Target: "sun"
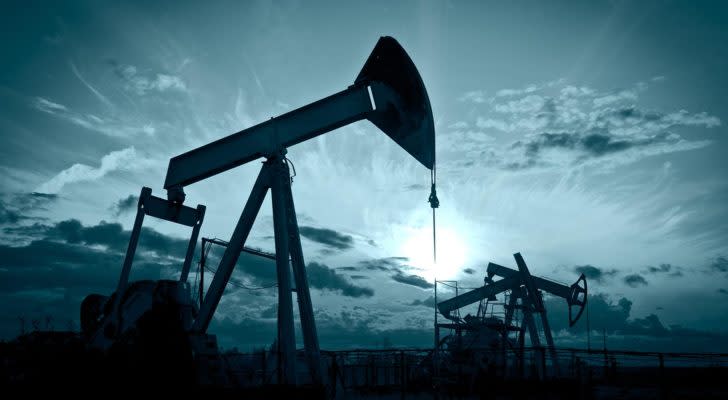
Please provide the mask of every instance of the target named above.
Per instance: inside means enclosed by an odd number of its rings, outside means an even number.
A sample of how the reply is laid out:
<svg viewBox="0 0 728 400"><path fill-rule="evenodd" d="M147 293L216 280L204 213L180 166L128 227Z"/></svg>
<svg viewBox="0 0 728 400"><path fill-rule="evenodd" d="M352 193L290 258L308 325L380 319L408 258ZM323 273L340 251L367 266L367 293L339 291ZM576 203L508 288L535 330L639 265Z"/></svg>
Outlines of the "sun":
<svg viewBox="0 0 728 400"><path fill-rule="evenodd" d="M446 228L438 228L436 240L437 244L437 263L433 262L433 245L432 228L420 228L416 229L408 229L405 234L405 238L401 246L400 253L407 257L411 266L422 269L417 273L430 282L434 282L435 279L444 280L455 278L462 269L467 259L467 247L465 242L454 229Z"/></svg>

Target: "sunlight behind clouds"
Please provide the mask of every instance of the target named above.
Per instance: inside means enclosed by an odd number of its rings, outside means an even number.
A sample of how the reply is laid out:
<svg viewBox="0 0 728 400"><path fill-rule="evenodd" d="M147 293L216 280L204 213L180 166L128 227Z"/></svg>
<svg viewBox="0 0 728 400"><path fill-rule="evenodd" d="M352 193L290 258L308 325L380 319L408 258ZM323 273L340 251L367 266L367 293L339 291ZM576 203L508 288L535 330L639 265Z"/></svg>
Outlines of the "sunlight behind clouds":
<svg viewBox="0 0 728 400"><path fill-rule="evenodd" d="M400 253L409 259L410 264L421 269L421 274L428 282L432 282L436 279L440 280L453 279L457 277L465 266L468 259L468 251L465 242L457 231L447 228L437 230L436 244L437 250L437 263L433 259L433 244L432 229L424 228L416 229L404 228L402 234L403 238Z"/></svg>

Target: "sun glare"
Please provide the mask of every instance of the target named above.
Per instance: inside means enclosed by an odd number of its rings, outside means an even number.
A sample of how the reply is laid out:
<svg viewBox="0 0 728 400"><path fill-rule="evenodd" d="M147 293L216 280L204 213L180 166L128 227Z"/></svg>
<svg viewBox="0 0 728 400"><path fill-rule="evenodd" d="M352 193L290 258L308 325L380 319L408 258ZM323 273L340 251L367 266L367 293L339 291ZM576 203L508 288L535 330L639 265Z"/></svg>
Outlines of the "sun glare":
<svg viewBox="0 0 728 400"><path fill-rule="evenodd" d="M467 247L464 240L458 235L456 231L448 228L437 228L437 263L433 262L433 241L431 228L421 228L419 229L412 229L407 232L401 248L401 254L409 258L409 264L422 270L417 274L424 277L427 281L432 282L436 279L440 280L453 279L464 266L467 255Z"/></svg>

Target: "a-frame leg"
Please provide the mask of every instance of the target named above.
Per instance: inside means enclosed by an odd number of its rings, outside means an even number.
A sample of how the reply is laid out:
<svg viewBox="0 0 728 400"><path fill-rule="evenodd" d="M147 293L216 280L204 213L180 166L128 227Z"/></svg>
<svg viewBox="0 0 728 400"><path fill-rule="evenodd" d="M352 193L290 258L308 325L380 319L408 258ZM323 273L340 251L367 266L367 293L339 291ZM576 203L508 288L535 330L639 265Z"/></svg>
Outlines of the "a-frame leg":
<svg viewBox="0 0 728 400"><path fill-rule="evenodd" d="M145 187L140 194L135 221L132 230L120 277L116 291L117 295L114 304L113 310L116 311L121 297L128 283L128 281L132 264L138 244L140 234L144 218L146 213L143 208L143 199L151 195L151 189Z"/></svg>
<svg viewBox="0 0 728 400"><path fill-rule="evenodd" d="M289 245L287 202L285 188L290 185L288 170L282 159L274 159L269 161L274 163L271 176L271 188L276 256L276 264L278 287L278 343L280 359L279 374L280 378L279 383L296 385L296 363L295 332L293 316L289 254L290 254ZM297 286L297 290L302 289Z"/></svg>
<svg viewBox="0 0 728 400"><path fill-rule="evenodd" d="M305 349L312 380L314 384L320 384L322 378L321 371L320 350L307 277L296 214L291 190L290 179L284 187L287 206L288 218L288 228L289 248L291 256L292 267L296 286L296 292L298 304Z"/></svg>
<svg viewBox="0 0 728 400"><path fill-rule="evenodd" d="M515 290L512 290L511 293L505 314L504 323L507 327L512 324L513 318L517 304L518 297Z"/></svg>
<svg viewBox="0 0 728 400"><path fill-rule="evenodd" d="M195 225L192 232L186 253L185 259L180 277L180 282L186 282L188 278L189 273L194 255L194 251L196 246L199 234L202 224L202 220L204 217L205 207L200 205L197 208L198 213L202 216Z"/></svg>
<svg viewBox="0 0 728 400"><path fill-rule="evenodd" d="M518 356L519 370L522 377L526 376L525 375L525 346L526 324L525 314L522 318L519 332L518 337L518 347L519 351Z"/></svg>
<svg viewBox="0 0 728 400"><path fill-rule="evenodd" d="M278 317L279 383L296 385L296 351L292 299L290 254L292 259L293 269L305 346L310 368L314 383L321 383L320 352L307 279L300 238L291 191L289 170L283 159L276 157L265 162L226 249L192 329L196 332L203 332L207 329L247 238L267 192L271 190L274 225L278 290Z"/></svg>
<svg viewBox="0 0 728 400"><path fill-rule="evenodd" d="M528 306L524 308L524 321L528 329L532 347L539 347L541 346L539 334L531 311L530 309L529 311Z"/></svg>
<svg viewBox="0 0 728 400"><path fill-rule="evenodd" d="M537 327L534 320L532 310L533 306L527 300L524 305L523 315L524 317L524 323L529 331L529 335L531 342L532 349L542 349L539 335ZM542 379L544 371L542 371L540 362L536 361L537 368L539 376L539 379Z"/></svg>
<svg viewBox="0 0 728 400"><path fill-rule="evenodd" d="M508 351L507 348L512 345L510 334L510 328L513 322L513 319L517 305L518 297L515 290L512 290L505 312L504 321L504 330L502 336L502 355L504 372L504 376L508 376L508 359L507 355Z"/></svg>
<svg viewBox="0 0 728 400"><path fill-rule="evenodd" d="M553 366L555 370L556 375L560 377L560 368L551 330L550 325L547 318L547 314L545 308L541 312L541 319L544 333L545 337L552 361Z"/></svg>
<svg viewBox="0 0 728 400"><path fill-rule="evenodd" d="M151 188L143 188L138 201L137 212L129 241L116 291L116 295L112 304L111 313L108 318L104 321L104 328L98 329L91 342L97 346L102 347L111 342L106 335L106 328L110 325L115 329L119 327L118 320L118 310L122 296L127 287L131 268L137 247L144 218L146 214L144 209L143 200L146 196L151 196Z"/></svg>
<svg viewBox="0 0 728 400"><path fill-rule="evenodd" d="M192 331L204 333L207 329L223 293L226 285L229 280L258 213L267 193L269 181L269 168L266 162L259 174L233 233L208 290L197 317L192 327Z"/></svg>

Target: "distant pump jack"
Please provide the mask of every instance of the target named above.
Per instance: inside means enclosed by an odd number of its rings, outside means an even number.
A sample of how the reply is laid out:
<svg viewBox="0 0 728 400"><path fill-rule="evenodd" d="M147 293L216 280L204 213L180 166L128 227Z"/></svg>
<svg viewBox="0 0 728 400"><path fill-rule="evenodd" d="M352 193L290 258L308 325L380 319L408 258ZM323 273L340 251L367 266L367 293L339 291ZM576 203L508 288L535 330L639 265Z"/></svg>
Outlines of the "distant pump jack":
<svg viewBox="0 0 728 400"><path fill-rule="evenodd" d="M215 342L214 336L205 334L207 330L267 192L271 192L273 212L278 294L278 383L296 384L296 353L290 275L293 270L307 362L314 384L322 381L320 352L291 187L290 173L286 156L287 148L362 119L369 120L433 173L430 201L433 211L439 204L434 187L435 147L434 124L428 95L417 68L397 41L390 37L381 37L352 85L340 92L170 159L164 187L167 191L167 200L152 196L149 187L141 190L137 215L116 293L110 300L100 295L90 295L82 306L82 320L85 315L85 330L95 347L110 348L159 297L151 296L161 291L178 296L178 302L193 311L184 324L195 354L206 354L204 348ZM206 208L200 205L195 209L182 205L185 199L184 187L260 158L266 158L198 312L189 295L188 273ZM128 277L145 214L189 226L193 229L178 285L128 285ZM144 295L132 296L127 290L146 291Z"/></svg>
<svg viewBox="0 0 728 400"><path fill-rule="evenodd" d="M542 297L542 292L564 299L568 306L569 326L571 327L580 319L587 303L587 282L584 274L580 275L576 282L569 286L536 276L532 276L520 252L514 255L518 269L513 269L489 262L483 286L458 295L454 297L436 304L436 320L438 311L452 323L435 323L435 352L442 342L439 336L439 328L454 329L459 337L464 331L470 333L475 337L470 343L477 343L483 339L484 333L497 333L501 338L503 348L515 348L523 355L525 335L529 335L532 346L542 348L538 330L543 332L546 343L545 349L550 353L553 367L558 371L559 363L548 318ZM496 302L496 294L509 293L508 300L504 305L505 316L503 320L488 318L485 309L489 301ZM461 318L452 314L461 308L475 303L481 303L478 316ZM519 327L514 324L517 310L521 313L522 319ZM509 332L517 332L516 345L512 345ZM536 324L534 314L541 317L541 330ZM503 278L496 281L494 277Z"/></svg>

